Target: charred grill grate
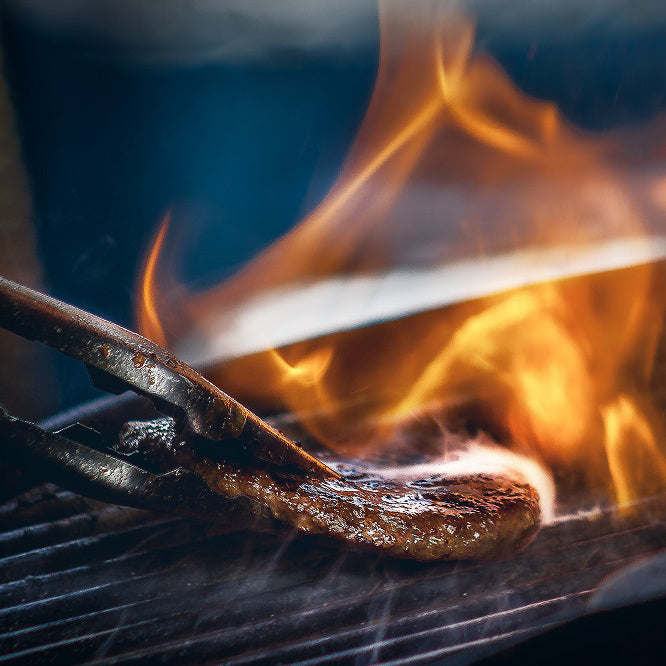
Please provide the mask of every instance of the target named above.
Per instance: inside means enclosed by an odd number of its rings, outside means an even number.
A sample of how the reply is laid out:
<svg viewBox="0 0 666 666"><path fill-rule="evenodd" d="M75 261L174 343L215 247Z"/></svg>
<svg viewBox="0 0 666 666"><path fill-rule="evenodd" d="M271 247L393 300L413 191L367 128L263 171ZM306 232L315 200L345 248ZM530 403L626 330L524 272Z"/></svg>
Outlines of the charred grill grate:
<svg viewBox="0 0 666 666"><path fill-rule="evenodd" d="M341 551L309 538L284 541L253 534L217 534L197 523L94 502L47 485L0 506L0 656L8 662L173 662L230 660L247 664L285 662L328 663L373 663L441 661L446 656L456 663L468 663L526 637L586 613L608 576L640 558L656 553L666 542L666 518L655 510L663 501L646 502L645 510L630 523L611 512L576 517L545 527L530 547L509 559L483 563L449 563L424 565Z"/></svg>

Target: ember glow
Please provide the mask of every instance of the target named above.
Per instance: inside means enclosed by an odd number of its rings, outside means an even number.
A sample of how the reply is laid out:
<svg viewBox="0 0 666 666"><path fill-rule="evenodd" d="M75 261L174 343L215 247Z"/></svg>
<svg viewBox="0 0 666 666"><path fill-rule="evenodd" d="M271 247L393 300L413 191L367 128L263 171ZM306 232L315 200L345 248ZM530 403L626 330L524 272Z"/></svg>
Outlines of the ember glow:
<svg viewBox="0 0 666 666"><path fill-rule="evenodd" d="M474 24L442 2L380 3L380 61L374 93L356 140L331 192L310 215L223 285L174 303L162 288L156 262L164 236L162 230L145 266L140 326L148 337L162 336L164 313L178 311L178 325L164 332L189 361L226 360L208 374L228 393L258 409L291 410L314 438L340 452L353 453L403 446L413 422L437 424L483 430L520 456L562 474L570 474L622 504L666 487L662 426L648 391L664 305L659 289L660 263L666 252L659 226L666 210L666 174L629 165L626 133L590 135L571 127L553 105L522 94L494 61L474 48Z"/></svg>

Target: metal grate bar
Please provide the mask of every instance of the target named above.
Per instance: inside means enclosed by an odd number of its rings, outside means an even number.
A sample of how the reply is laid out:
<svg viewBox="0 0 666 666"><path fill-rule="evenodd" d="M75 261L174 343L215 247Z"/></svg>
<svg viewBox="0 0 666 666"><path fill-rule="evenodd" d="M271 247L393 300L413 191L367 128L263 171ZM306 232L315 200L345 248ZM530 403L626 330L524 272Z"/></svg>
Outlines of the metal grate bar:
<svg viewBox="0 0 666 666"><path fill-rule="evenodd" d="M256 624L253 628L252 626L247 627L248 632L252 635L253 630L259 629L263 631L265 631L265 627L257 627ZM495 603L496 604L498 602L490 600L492 601L485 600L485 603L481 605L486 608L488 608L489 604ZM171 630L172 626L167 623L167 626L162 627L163 630ZM230 629L231 632L237 631L236 626L235 628L232 623L232 627ZM289 618L289 624L291 624L291 622L292 618ZM555 584L560 583L556 579ZM216 599L213 595L212 600ZM600 571L596 573L604 573ZM242 618L238 618L238 620L242 620ZM104 635L108 634L108 632L106 632ZM145 636L146 639L149 636ZM124 639L120 641L121 643ZM383 591L386 593L386 590ZM351 618L352 620L355 618ZM117 631L118 627L116 627ZM222 638L224 639L223 635ZM229 601L228 598L227 601ZM243 633L242 630L241 633ZM183 600L186 601L188 600ZM202 623L205 624L207 623Z"/></svg>

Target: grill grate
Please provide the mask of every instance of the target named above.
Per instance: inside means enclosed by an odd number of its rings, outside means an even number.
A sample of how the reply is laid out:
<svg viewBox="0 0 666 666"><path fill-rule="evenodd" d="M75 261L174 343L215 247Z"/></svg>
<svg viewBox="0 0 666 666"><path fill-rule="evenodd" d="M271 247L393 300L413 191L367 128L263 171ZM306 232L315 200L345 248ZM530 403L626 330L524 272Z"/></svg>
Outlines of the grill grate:
<svg viewBox="0 0 666 666"><path fill-rule="evenodd" d="M0 652L7 661L106 661L231 659L241 663L287 661L372 663L397 660L406 663L455 654L463 663L514 640L584 613L591 595L611 572L659 549L666 541L666 521L648 521L618 528L615 515L573 519L545 528L533 544L516 557L496 562L428 565L385 560L330 549L311 540L295 539L286 544L265 536L210 534L204 526L178 519L164 519L139 511L101 505L46 487L29 502L3 506L0 521L0 600ZM37 522L41 509L59 514L44 522Z"/></svg>
<svg viewBox="0 0 666 666"><path fill-rule="evenodd" d="M283 540L255 534L222 534L198 523L98 503L46 485L0 507L0 658L10 662L107 663L208 661L228 660L245 664L285 662L326 663L404 663L449 660L453 663L468 663L531 635L586 613L590 602L609 575L638 560L656 552L666 544L666 516L656 511L664 499L650 501L631 523L611 511L573 517L545 527L530 546L513 557L494 562L420 564L343 551L312 538Z"/></svg>

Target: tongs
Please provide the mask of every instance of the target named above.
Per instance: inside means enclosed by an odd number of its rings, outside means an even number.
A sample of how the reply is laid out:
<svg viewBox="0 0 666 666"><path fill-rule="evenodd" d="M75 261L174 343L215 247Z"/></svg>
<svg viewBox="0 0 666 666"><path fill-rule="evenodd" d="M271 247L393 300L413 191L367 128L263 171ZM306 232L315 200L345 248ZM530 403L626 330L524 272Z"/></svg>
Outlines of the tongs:
<svg viewBox="0 0 666 666"><path fill-rule="evenodd" d="M115 393L129 389L151 399L159 412L183 419L194 435L206 440L228 444L234 442L270 465L290 468L295 472L320 478L337 478L338 474L206 379L196 371L159 345L110 321L21 285L0 277L0 326L28 339L42 342L69 356L84 362L95 385ZM185 513L200 513L203 486L181 470L171 475L156 475L109 451L102 451L62 434L48 432L37 425L17 418L0 407L0 438L19 454L48 467L56 477L51 480L97 498L122 504Z"/></svg>

